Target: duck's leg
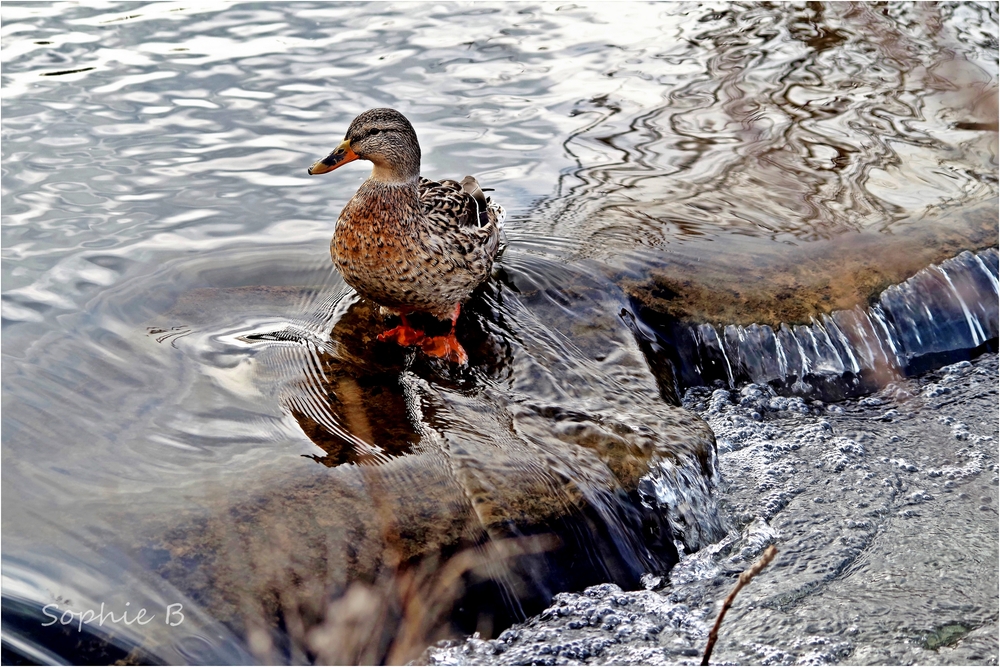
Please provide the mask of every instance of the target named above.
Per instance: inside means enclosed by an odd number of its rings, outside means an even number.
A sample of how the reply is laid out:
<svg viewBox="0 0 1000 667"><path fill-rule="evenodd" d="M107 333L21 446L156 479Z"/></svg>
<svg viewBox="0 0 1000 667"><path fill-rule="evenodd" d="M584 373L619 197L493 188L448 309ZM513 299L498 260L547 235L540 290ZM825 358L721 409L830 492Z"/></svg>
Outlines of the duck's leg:
<svg viewBox="0 0 1000 667"><path fill-rule="evenodd" d="M460 365L467 364L468 356L464 349L457 339L455 333L456 324L461 311L461 303L457 303L453 310L451 318L451 329L448 334L439 336L426 337L419 343L424 352L430 356L446 359Z"/></svg>
<svg viewBox="0 0 1000 667"><path fill-rule="evenodd" d="M411 327L407 320L406 313L400 313L402 324L397 326L378 335L376 340L383 341L392 341L404 347L420 344L426 337L423 331Z"/></svg>

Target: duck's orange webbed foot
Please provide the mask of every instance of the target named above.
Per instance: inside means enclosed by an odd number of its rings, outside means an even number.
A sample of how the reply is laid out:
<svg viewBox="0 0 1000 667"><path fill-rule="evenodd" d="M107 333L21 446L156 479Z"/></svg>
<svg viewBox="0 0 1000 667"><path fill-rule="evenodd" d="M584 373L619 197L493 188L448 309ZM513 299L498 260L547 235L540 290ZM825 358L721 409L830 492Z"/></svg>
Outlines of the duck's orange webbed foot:
<svg viewBox="0 0 1000 667"><path fill-rule="evenodd" d="M395 342L399 345L405 347L415 345L419 345L426 337L422 331L413 328L404 320L402 324L382 333L377 336L377 340L384 342L389 341Z"/></svg>
<svg viewBox="0 0 1000 667"><path fill-rule="evenodd" d="M401 346L419 346L428 356L444 359L464 366L468 361L468 355L457 339L455 333L455 328L461 309L461 304L456 304L451 316L451 330L447 335L428 336L421 330L413 328L407 320L405 315L401 315L402 324L378 335L377 340L395 342Z"/></svg>
<svg viewBox="0 0 1000 667"><path fill-rule="evenodd" d="M419 343L423 351L429 356L445 359L463 366L468 362L468 356L464 349L457 339L455 332L456 325L461 311L461 303L457 303L454 308L450 318L451 322L451 331L445 335L426 337Z"/></svg>

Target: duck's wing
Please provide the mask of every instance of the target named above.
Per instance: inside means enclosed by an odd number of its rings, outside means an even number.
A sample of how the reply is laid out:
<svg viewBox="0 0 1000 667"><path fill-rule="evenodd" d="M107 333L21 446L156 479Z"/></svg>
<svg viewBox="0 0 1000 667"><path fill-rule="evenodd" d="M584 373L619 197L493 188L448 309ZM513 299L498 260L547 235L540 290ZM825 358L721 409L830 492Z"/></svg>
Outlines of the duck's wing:
<svg viewBox="0 0 1000 667"><path fill-rule="evenodd" d="M461 184L453 180L432 181L427 179L421 178L418 190L424 214L429 223L442 231L449 228L460 227L479 227L479 219L476 201L463 189Z"/></svg>
<svg viewBox="0 0 1000 667"><path fill-rule="evenodd" d="M485 259L484 270L487 274L493 260L500 250L505 213L503 208L486 197L476 180L468 175L461 183L452 180L432 181L422 178L419 185L419 195L429 227L442 244L441 248L462 248L463 263L476 263Z"/></svg>
<svg viewBox="0 0 1000 667"><path fill-rule="evenodd" d="M467 175L460 183L450 179L437 182L421 177L418 190L420 199L425 215L434 224L443 227L472 227L487 228L493 226L497 227L498 231L502 230L505 217L504 209L487 197L475 178Z"/></svg>
<svg viewBox="0 0 1000 667"><path fill-rule="evenodd" d="M418 191L429 233L425 242L442 260L472 277L468 282L474 286L488 278L494 261L502 249L504 212L502 207L490 201L473 177L467 175L460 183L452 180L432 181L421 179Z"/></svg>

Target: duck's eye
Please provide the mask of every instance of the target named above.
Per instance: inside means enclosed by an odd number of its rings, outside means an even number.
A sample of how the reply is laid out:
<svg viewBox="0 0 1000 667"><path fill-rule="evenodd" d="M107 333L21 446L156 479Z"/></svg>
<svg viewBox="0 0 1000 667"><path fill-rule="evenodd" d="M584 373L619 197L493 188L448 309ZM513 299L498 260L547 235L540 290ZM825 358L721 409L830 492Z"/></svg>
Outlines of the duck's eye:
<svg viewBox="0 0 1000 667"><path fill-rule="evenodd" d="M373 128L369 130L368 135L370 136L374 136L379 134L381 129L377 128Z"/></svg>

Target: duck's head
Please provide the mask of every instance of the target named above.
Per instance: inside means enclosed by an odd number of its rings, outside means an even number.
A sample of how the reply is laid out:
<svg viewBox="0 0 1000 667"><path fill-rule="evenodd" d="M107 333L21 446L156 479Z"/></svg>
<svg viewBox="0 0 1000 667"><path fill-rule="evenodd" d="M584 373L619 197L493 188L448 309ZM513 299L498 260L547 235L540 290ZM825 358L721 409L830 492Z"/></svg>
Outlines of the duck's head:
<svg viewBox="0 0 1000 667"><path fill-rule="evenodd" d="M410 182L419 179L421 153L416 134L410 122L397 110L386 108L367 110L355 118L349 126L343 142L330 154L310 167L308 173L312 175L326 173L356 159L368 160L374 164L371 179L387 182Z"/></svg>

